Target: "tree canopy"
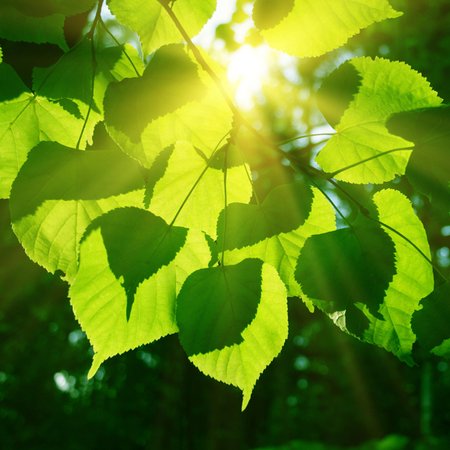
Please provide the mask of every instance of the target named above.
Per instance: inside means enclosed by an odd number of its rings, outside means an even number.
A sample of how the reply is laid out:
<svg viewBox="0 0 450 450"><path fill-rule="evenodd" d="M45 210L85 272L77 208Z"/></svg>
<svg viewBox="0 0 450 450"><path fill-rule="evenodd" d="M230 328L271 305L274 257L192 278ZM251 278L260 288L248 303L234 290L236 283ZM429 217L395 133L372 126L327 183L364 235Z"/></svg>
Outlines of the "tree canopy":
<svg viewBox="0 0 450 450"><path fill-rule="evenodd" d="M259 376L280 353L288 336L288 298L326 315L344 333L384 349L411 366L423 351L443 358L450 355L448 271L436 256L444 246L434 244L434 236L443 237L449 224L450 184L450 106L413 65L381 55L358 56L351 40L346 53L338 50L361 31L368 33L375 23L398 19L402 13L385 0L253 1L250 17L232 22L248 24L246 45L264 45L298 65L301 82L309 88L305 106L287 108L289 124L277 133L276 112L268 119L239 105L220 60L212 48L202 48L195 38L216 12L214 0L110 0L106 3L120 27L116 30L106 19L104 1L47 1L38 7L32 1L24 0L0 5L0 36L5 50L0 66L0 196L9 201L12 229L29 258L68 283L71 306L94 351L89 377L109 358L176 333L189 361L206 375L241 389L245 410ZM31 66L28 77L11 51L15 42L51 46L57 57ZM68 20L92 13L75 43L68 38ZM287 75L269 95L289 98L283 91L295 83ZM301 74L308 64L316 64L317 74ZM427 209L436 233L421 215ZM334 70L322 60L333 55ZM235 14L246 11L240 2Z"/></svg>

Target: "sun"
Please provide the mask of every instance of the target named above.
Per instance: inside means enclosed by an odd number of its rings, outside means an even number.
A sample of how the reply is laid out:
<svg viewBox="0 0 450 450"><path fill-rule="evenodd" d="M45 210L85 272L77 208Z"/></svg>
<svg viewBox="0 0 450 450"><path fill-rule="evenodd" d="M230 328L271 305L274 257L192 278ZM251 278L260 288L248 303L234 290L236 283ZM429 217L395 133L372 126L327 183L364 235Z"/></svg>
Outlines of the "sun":
<svg viewBox="0 0 450 450"><path fill-rule="evenodd" d="M255 106L255 101L262 93L263 86L269 82L271 71L275 65L280 63L280 54L263 43L257 45L250 45L247 40L248 33L255 27L251 18L252 10L251 3L247 3L243 8L248 18L232 27L235 43L240 46L234 51L226 50L224 42L216 38L216 30L218 26L230 22L236 9L236 1L230 0L218 0L217 9L212 18L204 28L201 33L194 38L194 42L206 50L213 50L219 63L226 69L227 81L233 92L236 104L242 109L249 110Z"/></svg>
<svg viewBox="0 0 450 450"><path fill-rule="evenodd" d="M230 54L227 66L227 77L234 91L235 100L240 107L244 109L249 109L253 107L257 96L261 94L264 84L268 81L270 74L270 68L273 63L273 55L271 50L265 45L254 47L245 43L234 52Z"/></svg>

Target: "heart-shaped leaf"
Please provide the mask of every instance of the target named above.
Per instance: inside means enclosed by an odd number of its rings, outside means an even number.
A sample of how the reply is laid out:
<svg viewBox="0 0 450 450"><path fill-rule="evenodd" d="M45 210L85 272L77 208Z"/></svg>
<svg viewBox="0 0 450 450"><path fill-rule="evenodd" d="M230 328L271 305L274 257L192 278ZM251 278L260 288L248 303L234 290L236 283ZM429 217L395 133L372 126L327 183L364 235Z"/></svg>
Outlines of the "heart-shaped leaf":
<svg viewBox="0 0 450 450"><path fill-rule="evenodd" d="M219 248L230 250L251 245L277 234L291 231L297 228L305 222L311 210L313 195L311 188L305 183L298 182L290 184L281 185L271 191L261 204L256 205L252 204L231 203L220 215L217 227Z"/></svg>
<svg viewBox="0 0 450 450"><path fill-rule="evenodd" d="M206 353L242 342L242 333L254 318L261 298L261 281L262 261L255 259L247 259L236 265L204 269L193 273L185 282L177 300L177 319L180 341L189 357L201 353Z"/></svg>

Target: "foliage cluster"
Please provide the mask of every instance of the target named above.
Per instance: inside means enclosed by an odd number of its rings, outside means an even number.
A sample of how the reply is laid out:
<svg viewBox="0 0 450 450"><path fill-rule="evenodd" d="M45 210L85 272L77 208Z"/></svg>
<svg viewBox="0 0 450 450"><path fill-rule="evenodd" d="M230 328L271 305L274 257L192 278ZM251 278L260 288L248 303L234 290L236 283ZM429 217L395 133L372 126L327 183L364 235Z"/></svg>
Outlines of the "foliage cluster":
<svg viewBox="0 0 450 450"><path fill-rule="evenodd" d="M107 4L120 23L139 34L141 53L129 44L120 44L101 16L103 1L64 2L48 0L36 10L32 1L6 2L0 8L0 38L58 45L65 53L54 65L33 69L31 90L5 60L0 66L0 196L9 199L13 230L30 258L52 273L60 273L70 286L69 294L75 315L96 352L89 376L93 376L106 359L176 332L190 361L206 375L242 389L244 409L259 375L280 352L288 334L287 297L300 297L312 312L316 308L327 314L342 331L388 350L407 363L413 363L413 344L442 357L450 352L448 284L432 259L426 232L409 199L395 187L402 181L437 214L440 228L448 223L450 109L422 76L407 64L378 57L354 57L329 74L316 95L321 112L334 130L313 161L291 143L308 136L293 136L282 142L274 141L266 130L257 129L237 107L228 90L222 68L191 40L215 12L216 1L184 0L169 1L109 0ZM320 56L342 45L355 34L374 23L401 15L386 0L254 1L253 16L257 34L272 47L300 58ZM70 48L64 37L64 18L95 9L91 28ZM283 171L283 181L264 193L255 187L255 169L261 157L274 160L272 171ZM348 216L341 207L341 197L352 203L357 213ZM100 30L111 38L108 44L99 38Z"/></svg>

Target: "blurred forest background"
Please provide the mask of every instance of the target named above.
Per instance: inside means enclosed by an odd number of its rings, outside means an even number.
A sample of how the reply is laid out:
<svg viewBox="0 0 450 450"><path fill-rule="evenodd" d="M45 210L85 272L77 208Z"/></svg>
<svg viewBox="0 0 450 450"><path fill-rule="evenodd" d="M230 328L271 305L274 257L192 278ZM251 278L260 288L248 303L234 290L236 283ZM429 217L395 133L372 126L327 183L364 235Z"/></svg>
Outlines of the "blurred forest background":
<svg viewBox="0 0 450 450"><path fill-rule="evenodd" d="M311 315L299 299L289 299L290 336L281 354L261 376L246 412L240 413L240 392L207 378L190 365L174 336L106 362L91 381L85 379L93 356L88 341L75 320L67 296L67 286L56 277L51 276L27 258L11 231L6 201L0 201L0 446L1 450L24 449L36 450L151 449L183 450L298 449L313 450L346 448L359 449L450 449L450 367L447 361L423 358L416 352L417 367L409 367L384 351L359 342L339 331L326 316L318 312ZM450 97L450 2L446 0L392 0L392 5L405 12L402 18L374 25L351 41L345 48L320 58L302 60L289 72L272 68L267 85L257 96L254 120L262 121L279 141L320 127L323 121L310 97L326 74L351 55L370 55L403 60L425 76L448 104ZM30 83L32 67L50 65L61 55L53 46L3 42L4 59L20 73L25 82ZM426 200L413 196L418 213L426 224L435 260L444 272L449 273L449 226L442 230L442 221L434 219L445 212L431 211ZM215 33L225 53L237 49L236 28L229 23L218 26ZM69 19L66 24L67 39L73 46L90 17L83 15ZM262 190L271 186L270 161L262 159L253 166ZM309 158L320 144L317 140L292 144L288 149ZM233 22L243 22L247 18L248 4L238 0ZM260 42L257 35L249 34L244 41L256 47ZM125 39L126 33L108 20ZM398 188L411 192L399 183Z"/></svg>

